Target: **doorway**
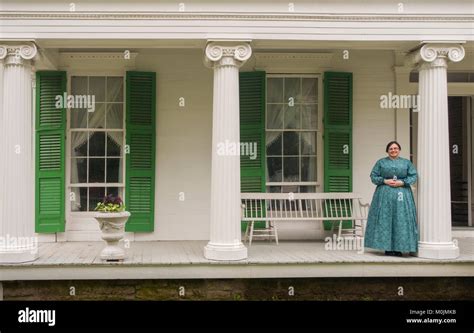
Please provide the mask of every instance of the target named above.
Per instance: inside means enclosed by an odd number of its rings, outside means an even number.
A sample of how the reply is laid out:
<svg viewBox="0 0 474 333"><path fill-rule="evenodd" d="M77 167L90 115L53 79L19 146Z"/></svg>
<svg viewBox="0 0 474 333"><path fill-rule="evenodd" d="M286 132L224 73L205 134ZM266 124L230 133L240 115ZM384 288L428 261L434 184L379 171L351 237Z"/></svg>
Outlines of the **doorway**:
<svg viewBox="0 0 474 333"><path fill-rule="evenodd" d="M473 133L474 125L474 96L448 96L448 103L449 131L450 153L450 171L451 193L451 204L452 226L461 227L473 226L474 209L473 205L474 191L474 137ZM410 115L410 157L415 166L417 163L418 113L411 110Z"/></svg>
<svg viewBox="0 0 474 333"><path fill-rule="evenodd" d="M472 130L474 127L474 120L472 108L472 97L456 96L449 96L448 101L449 127L450 153L451 191L451 204L452 226L472 226L473 209L472 200L474 187L472 186L474 158L473 150L474 144Z"/></svg>

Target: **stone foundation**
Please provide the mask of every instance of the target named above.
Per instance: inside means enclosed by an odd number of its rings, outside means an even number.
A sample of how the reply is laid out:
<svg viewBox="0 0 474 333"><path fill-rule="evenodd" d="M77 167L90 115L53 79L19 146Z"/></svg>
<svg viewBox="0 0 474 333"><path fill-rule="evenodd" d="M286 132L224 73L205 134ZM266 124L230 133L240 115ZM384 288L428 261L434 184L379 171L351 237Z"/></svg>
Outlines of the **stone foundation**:
<svg viewBox="0 0 474 333"><path fill-rule="evenodd" d="M3 282L3 300L10 300L355 300L474 300L474 277L412 278L316 278L286 279L234 279L204 280L200 279L186 280L91 280L69 281L9 281Z"/></svg>

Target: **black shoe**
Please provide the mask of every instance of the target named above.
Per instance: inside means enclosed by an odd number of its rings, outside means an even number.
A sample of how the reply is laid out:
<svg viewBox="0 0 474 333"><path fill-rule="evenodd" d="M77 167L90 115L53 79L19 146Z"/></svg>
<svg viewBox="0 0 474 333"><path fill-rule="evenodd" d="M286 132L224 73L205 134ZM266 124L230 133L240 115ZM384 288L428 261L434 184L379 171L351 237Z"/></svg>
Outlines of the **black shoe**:
<svg viewBox="0 0 474 333"><path fill-rule="evenodd" d="M394 252L392 251L385 251L385 255L388 256L393 256L394 254Z"/></svg>
<svg viewBox="0 0 474 333"><path fill-rule="evenodd" d="M396 251L394 251L393 254L394 256L401 257L403 256L402 252Z"/></svg>

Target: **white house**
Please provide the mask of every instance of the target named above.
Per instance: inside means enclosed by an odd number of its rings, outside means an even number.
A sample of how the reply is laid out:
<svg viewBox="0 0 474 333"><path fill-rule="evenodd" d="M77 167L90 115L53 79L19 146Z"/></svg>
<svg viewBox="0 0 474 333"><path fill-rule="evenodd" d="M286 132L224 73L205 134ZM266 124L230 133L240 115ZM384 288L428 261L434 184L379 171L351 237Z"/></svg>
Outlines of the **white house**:
<svg viewBox="0 0 474 333"><path fill-rule="evenodd" d="M403 156L414 160L420 176L416 189L420 233L419 258L452 259L459 257L459 249L452 235L453 227L472 237L474 134L474 17L472 0L438 1L259 1L135 1L91 2L3 0L0 9L0 234L1 238L39 237L40 242L87 242L100 240L99 228L92 216L95 205L107 193L122 195L132 216L127 226L127 239L133 242L148 241L206 241L203 257L218 260L245 260L250 256L241 240L240 192L358 192L369 203L374 190L368 175L375 161L385 155L385 145L393 139L401 143ZM327 233L319 223L280 223L280 240L322 240ZM0 262L24 262L36 259L38 254L4 241L0 247Z"/></svg>

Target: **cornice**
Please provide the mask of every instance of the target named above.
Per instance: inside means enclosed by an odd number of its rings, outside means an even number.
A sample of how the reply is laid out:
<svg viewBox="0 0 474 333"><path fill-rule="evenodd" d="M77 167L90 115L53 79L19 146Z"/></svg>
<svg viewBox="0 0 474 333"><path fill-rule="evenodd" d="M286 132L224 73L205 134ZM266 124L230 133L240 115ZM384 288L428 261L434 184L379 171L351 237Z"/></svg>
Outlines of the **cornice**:
<svg viewBox="0 0 474 333"><path fill-rule="evenodd" d="M124 58L124 52L61 52L60 55L61 59L80 60L112 60L125 61L128 60ZM134 52L130 52L130 60L134 60L139 53Z"/></svg>
<svg viewBox="0 0 474 333"><path fill-rule="evenodd" d="M252 20L273 21L271 20L290 21L367 21L373 22L404 21L431 21L454 22L474 22L474 15L446 15L390 14L313 14L259 13L228 13L214 12L210 13L186 12L76 12L16 12L0 11L0 19L7 20L49 20L53 19L70 20L74 19L87 20Z"/></svg>
<svg viewBox="0 0 474 333"><path fill-rule="evenodd" d="M255 53L256 62L255 64L257 69L262 69L271 72L279 72L284 73L293 70L294 72L294 66L297 65L299 70L312 72L317 69L321 69L330 68L333 55L332 53Z"/></svg>
<svg viewBox="0 0 474 333"><path fill-rule="evenodd" d="M270 53L272 52L265 53L261 52L259 53L255 53L256 58L260 60L307 60L311 61L328 60L332 59L333 53Z"/></svg>
<svg viewBox="0 0 474 333"><path fill-rule="evenodd" d="M101 69L106 70L122 68L127 68L131 69L135 68L135 64L138 53L134 52L130 52L126 54L123 52L61 52L59 55L59 61L60 67L64 67L73 68L77 66L83 69L87 68L93 70Z"/></svg>

